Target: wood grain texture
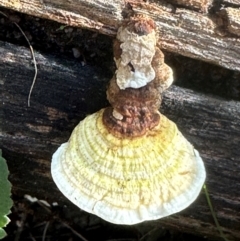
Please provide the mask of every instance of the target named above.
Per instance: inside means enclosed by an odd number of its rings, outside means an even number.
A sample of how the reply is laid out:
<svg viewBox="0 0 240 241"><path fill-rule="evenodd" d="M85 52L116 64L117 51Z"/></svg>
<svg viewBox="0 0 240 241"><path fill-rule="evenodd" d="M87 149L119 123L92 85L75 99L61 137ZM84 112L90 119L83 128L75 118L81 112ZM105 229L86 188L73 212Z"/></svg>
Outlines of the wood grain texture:
<svg viewBox="0 0 240 241"><path fill-rule="evenodd" d="M167 1L173 4L177 4L183 7L190 7L192 9L196 10L200 10L202 12L207 13L213 2L213 0L169 0Z"/></svg>
<svg viewBox="0 0 240 241"><path fill-rule="evenodd" d="M213 63L229 69L240 71L240 39L236 32L238 32L239 20L239 14L228 14L230 23L225 21L225 17L219 13L222 7L217 5L217 0L211 5L211 1L203 0L181 1L184 7L180 8L179 5L171 4L167 4L156 0L149 2L144 1L128 0L128 2L136 13L142 13L150 16L156 21L159 33L159 38L158 45L165 50L189 57ZM125 1L121 0L108 2L104 0L93 1L77 0L71 0L67 1L61 0L32 0L31 2L24 0L0 0L0 5L8 8L39 17L50 19L67 25L87 28L107 35L114 36L119 24L122 20L122 11L126 6ZM194 11L187 8L186 3L197 6L197 3L204 5L204 8L207 8L205 12Z"/></svg>
<svg viewBox="0 0 240 241"><path fill-rule="evenodd" d="M240 9L237 9L228 7L221 11L226 14L227 24L228 31L239 36L240 36Z"/></svg>
<svg viewBox="0 0 240 241"><path fill-rule="evenodd" d="M60 58L36 53L36 58L39 70L37 81L32 94L31 107L27 108L27 97L34 73L34 70L29 50L24 48L0 42L0 82L2 93L2 109L1 119L2 127L0 134L1 142L0 146L3 150L3 154L8 161L10 172L10 179L13 184L13 192L17 195L29 194L40 199L44 199L50 202L57 201L61 204L67 204L84 228L91 220L98 224L103 229L117 227L94 216L79 210L66 200L53 182L50 173L50 164L52 154L60 144L67 141L73 128L88 114L108 105L105 92L107 84L111 77L105 71L89 66L81 66L81 63ZM240 179L239 175L240 171L239 146L240 140L240 102L230 101L214 96L202 94L175 86L172 86L164 95L161 111L172 120L176 122L179 128L201 154L205 163L207 174L207 184L217 217L224 231L229 239L236 241L240 239ZM203 192L196 201L188 208L178 214L159 220L141 223L130 228L147 230L151 227L166 227L213 238L220 240L218 232L216 228ZM126 230L131 227L122 227Z"/></svg>
<svg viewBox="0 0 240 241"><path fill-rule="evenodd" d="M240 6L240 4L239 0L223 0L223 4L233 4L237 6Z"/></svg>

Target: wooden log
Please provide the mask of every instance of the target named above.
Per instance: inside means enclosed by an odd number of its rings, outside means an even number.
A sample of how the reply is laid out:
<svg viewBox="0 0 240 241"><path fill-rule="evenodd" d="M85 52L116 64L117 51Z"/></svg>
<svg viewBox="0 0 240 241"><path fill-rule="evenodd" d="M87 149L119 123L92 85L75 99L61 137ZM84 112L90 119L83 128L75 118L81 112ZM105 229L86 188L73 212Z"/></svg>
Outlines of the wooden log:
<svg viewBox="0 0 240 241"><path fill-rule="evenodd" d="M10 172L10 179L13 185L13 194L18 195L30 194L40 199L44 199L50 202L58 201L62 204L67 204L84 228L92 220L103 229L116 228L116 225L110 224L92 215L79 210L65 199L53 182L50 173L50 164L52 154L60 144L67 141L74 126L88 114L108 105L105 95L105 88L111 76L103 70L88 66L83 66L78 62L36 53L36 59L38 64L39 72L36 84L33 90L31 101L31 107L27 107L27 98L34 73L30 51L24 48L0 42L0 75L2 94L2 108L0 137L2 141L0 146L3 150L3 154L8 161ZM218 97L201 94L175 86L172 86L164 95L161 111L171 119L176 122L183 134L191 141L201 154L205 163L207 172L207 184L217 217L229 240L240 240L240 198L240 179L239 175L240 169L239 149L240 137L240 102L228 101ZM220 239L203 192L192 205L182 212L160 220L146 222L133 226L134 230L147 230L158 227L166 227L213 238ZM130 230L130 227L123 226L123 230Z"/></svg>
<svg viewBox="0 0 240 241"><path fill-rule="evenodd" d="M240 9L237 9L228 7L222 10L222 13L226 14L227 24L228 30L229 32L237 35L240 36Z"/></svg>
<svg viewBox="0 0 240 241"><path fill-rule="evenodd" d="M156 22L159 32L159 39L158 44L162 49L185 56L209 62L234 70L240 71L240 40L238 32L240 14L232 14L233 10L229 9L220 14L221 10L225 5L218 4L218 1L204 0L195 0L191 1L181 0L170 2L176 4L164 4L163 1L151 1L151 3L144 1L128 0L126 5L126 1L122 0L106 2L105 0L91 0L87 1L83 0L73 0L69 1L61 0L32 0L31 2L24 0L0 0L0 5L8 8L39 17L51 19L67 25L88 28L108 35L115 36L118 25L122 20L122 12L130 4L133 11L151 16ZM234 1L227 0L223 2L228 4L235 3L232 7L236 12L240 5L238 0Z"/></svg>
<svg viewBox="0 0 240 241"><path fill-rule="evenodd" d="M186 0L170 0L167 2L169 2L173 4L178 4L178 5L186 7L190 7L192 9L196 10L200 10L202 12L206 12L204 13L208 12L208 10L211 6L213 2L213 0L190 0L192 1Z"/></svg>
<svg viewBox="0 0 240 241"><path fill-rule="evenodd" d="M239 4L239 0L223 0L223 4L222 2L223 5L228 4L233 4L239 7L240 3Z"/></svg>

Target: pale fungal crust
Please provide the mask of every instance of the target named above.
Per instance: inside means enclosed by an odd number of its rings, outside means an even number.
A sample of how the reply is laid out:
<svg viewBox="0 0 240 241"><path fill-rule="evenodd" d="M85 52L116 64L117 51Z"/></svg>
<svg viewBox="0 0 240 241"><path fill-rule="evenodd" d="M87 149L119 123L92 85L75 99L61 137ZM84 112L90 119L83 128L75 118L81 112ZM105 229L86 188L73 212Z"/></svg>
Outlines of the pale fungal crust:
<svg viewBox="0 0 240 241"><path fill-rule="evenodd" d="M146 35L141 36L135 33L130 31L126 28L120 27L118 31L117 38L121 43L120 47L122 51L120 58L116 59L115 57L115 61L117 68L116 73L116 77L117 83L120 89L133 88L139 88L144 86L155 78L155 74L154 70L151 65L151 62L155 53L156 43L156 34L154 30L150 33Z"/></svg>
<svg viewBox="0 0 240 241"><path fill-rule="evenodd" d="M70 138L69 142L62 144L53 156L51 170L53 178L58 187L66 197L79 207L87 212L92 213L110 222L118 224L133 224L148 220L153 220L161 218L183 210L188 206L196 199L200 192L205 179L205 169L201 158L198 153L188 141L181 134L174 123L159 113L161 121L154 129L150 130L143 136L135 138L118 138L109 133L102 121L103 110L84 118L74 130Z"/></svg>
<svg viewBox="0 0 240 241"><path fill-rule="evenodd" d="M115 119L119 120L123 120L123 115L122 115L114 109L113 110L112 114Z"/></svg>
<svg viewBox="0 0 240 241"><path fill-rule="evenodd" d="M161 71L165 74L161 76L162 78L160 79L161 85L161 87L160 94L170 87L172 84L174 80L173 76L173 72L171 68L168 65L164 64L163 65L161 69L158 71ZM162 69L163 67L164 69L164 71L162 71Z"/></svg>
<svg viewBox="0 0 240 241"><path fill-rule="evenodd" d="M170 87L174 80L173 76L173 72L171 68L166 64L164 62L164 55L159 48L156 47L156 51L154 57L152 61L152 65L156 74L155 80L159 82L160 86L159 87L159 92L160 94L168 88Z"/></svg>

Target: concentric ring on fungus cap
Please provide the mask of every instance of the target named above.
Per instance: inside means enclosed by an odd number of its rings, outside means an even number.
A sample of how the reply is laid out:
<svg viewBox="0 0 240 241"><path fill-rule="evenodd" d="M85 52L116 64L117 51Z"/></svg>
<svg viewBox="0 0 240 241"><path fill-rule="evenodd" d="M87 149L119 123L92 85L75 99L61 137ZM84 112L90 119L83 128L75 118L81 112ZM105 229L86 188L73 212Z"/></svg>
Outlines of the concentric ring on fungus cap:
<svg viewBox="0 0 240 241"><path fill-rule="evenodd" d="M85 118L74 130L68 143L64 143L53 156L52 163L52 175L54 180L61 192L77 206L86 211L95 214L104 219L110 222L120 224L133 224L141 222L145 220L152 220L164 217L180 211L190 205L197 197L202 187L205 177L205 172L203 163L198 153L186 139L182 135L178 130L175 124L162 115L160 124L153 129L145 136L132 139L120 139L108 133L108 131L102 123L102 118L103 110L98 112Z"/></svg>
<svg viewBox="0 0 240 241"><path fill-rule="evenodd" d="M53 155L51 169L53 180L64 195L80 208L88 212L96 215L110 222L118 224L133 224L148 220L153 220L171 215L184 209L196 199L202 188L206 175L202 159L194 148L183 136L174 123L158 111L161 101L161 92L172 83L172 71L164 62L164 57L160 50L155 46L156 40L145 42L149 38L155 38L155 31L153 21L143 16L136 16L123 24L119 29L118 36L124 32L124 38L117 39L114 45L116 66L127 71L126 78L130 77L125 83L134 82L129 86L124 86L124 78L119 82L118 68L112 79L107 92L107 97L111 106L88 116L76 126L68 142L61 145ZM128 65L122 55L124 48L128 49L131 65ZM148 56L148 62L152 65L148 70L141 61ZM145 73L140 73L142 79L139 83L135 72L135 68ZM154 77L150 80L145 70L154 71ZM152 50L151 54L144 55L146 48ZM125 47L130 44L131 48Z"/></svg>

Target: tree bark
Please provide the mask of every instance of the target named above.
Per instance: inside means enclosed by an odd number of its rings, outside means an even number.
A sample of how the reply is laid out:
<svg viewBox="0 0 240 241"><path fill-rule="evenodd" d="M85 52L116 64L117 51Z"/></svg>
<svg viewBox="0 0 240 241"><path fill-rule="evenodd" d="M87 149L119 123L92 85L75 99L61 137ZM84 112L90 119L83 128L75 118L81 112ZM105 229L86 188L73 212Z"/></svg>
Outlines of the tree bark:
<svg viewBox="0 0 240 241"><path fill-rule="evenodd" d="M225 0L221 5L219 1L205 0L194 0L190 1L184 0L179 0L175 1L169 0L167 4L162 1L153 0L149 3L145 1L127 0L129 1L120 0L107 2L103 0L91 0L87 1L83 0L73 0L69 1L61 0L34 0L30 1L22 0L0 0L0 5L8 8L32 15L57 21L70 26L74 26L86 28L94 30L104 34L115 36L118 25L122 20L122 12L129 5L134 12L148 15L155 20L158 28L159 36L158 44L160 48L178 54L216 64L229 69L240 71L240 34L239 30L240 14L240 4L238 0Z"/></svg>
<svg viewBox="0 0 240 241"><path fill-rule="evenodd" d="M51 156L60 144L67 141L73 128L88 114L92 113L108 105L105 92L106 86L111 77L103 70L89 66L83 66L75 61L35 53L38 65L38 75L31 99L31 107L27 107L27 99L34 73L30 52L28 49L0 42L0 74L0 80L2 100L1 127L0 135L3 154L8 161L10 172L10 180L13 185L13 193L17 195L29 194L51 202L57 201L68 205L69 209L73 210L80 223L89 223L82 220L94 220L103 229L117 227L94 216L81 211L68 202L53 183L50 173ZM217 217L229 240L240 240L240 179L239 175L240 171L239 146L240 140L240 102L230 101L214 96L202 94L175 86L172 86L164 95L161 112L177 123L178 127L201 154L205 163L207 174L207 184ZM182 212L160 220L145 222L131 227L138 230L148 230L154 227L166 227L213 238L221 240L210 212L204 193L202 193L192 205ZM123 226L124 231L132 228Z"/></svg>

